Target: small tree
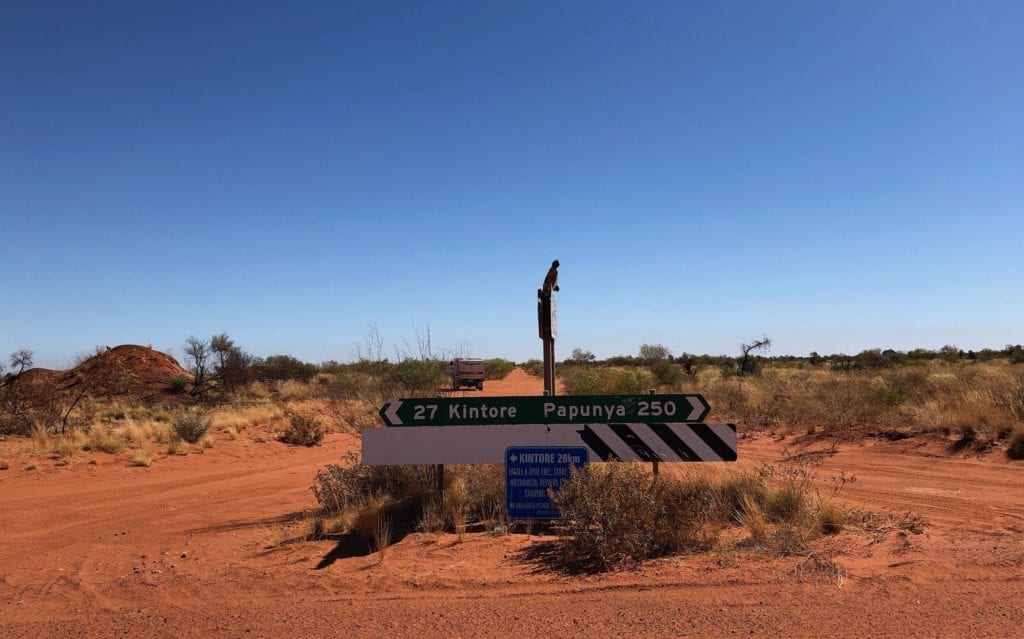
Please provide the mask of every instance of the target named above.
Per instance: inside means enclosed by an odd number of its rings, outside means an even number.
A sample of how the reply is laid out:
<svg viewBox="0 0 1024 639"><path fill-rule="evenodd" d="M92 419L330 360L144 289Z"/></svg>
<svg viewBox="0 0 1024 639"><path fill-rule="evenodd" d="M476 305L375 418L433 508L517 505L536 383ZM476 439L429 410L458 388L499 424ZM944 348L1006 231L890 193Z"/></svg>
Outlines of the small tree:
<svg viewBox="0 0 1024 639"><path fill-rule="evenodd" d="M738 375L742 377L749 372L753 372L756 368L750 355L751 351L752 352L769 348L771 344L771 340L767 337L763 337L762 339L753 341L749 343L744 343L740 345L742 354Z"/></svg>
<svg viewBox="0 0 1024 639"><path fill-rule="evenodd" d="M208 369L210 354L210 346L206 341L191 335L185 341L184 353L186 358L186 362L189 368L194 373L194 387L199 389L205 380Z"/></svg>
<svg viewBox="0 0 1024 639"><path fill-rule="evenodd" d="M588 364L596 361L596 357L592 352L584 350L580 348L575 348L571 353L571 361L577 364Z"/></svg>
<svg viewBox="0 0 1024 639"><path fill-rule="evenodd" d="M25 370L32 367L34 354L32 350L23 348L11 353L9 360L12 369L17 368L17 372L14 373L15 377L19 375Z"/></svg>
<svg viewBox="0 0 1024 639"><path fill-rule="evenodd" d="M225 332L211 337L210 344L210 353L213 360L213 376L223 388L229 390L237 388L251 381L253 357L243 352Z"/></svg>
<svg viewBox="0 0 1024 639"><path fill-rule="evenodd" d="M670 349L662 345L654 344L641 344L639 351L640 358L649 364L662 360L667 360L672 358L672 354Z"/></svg>

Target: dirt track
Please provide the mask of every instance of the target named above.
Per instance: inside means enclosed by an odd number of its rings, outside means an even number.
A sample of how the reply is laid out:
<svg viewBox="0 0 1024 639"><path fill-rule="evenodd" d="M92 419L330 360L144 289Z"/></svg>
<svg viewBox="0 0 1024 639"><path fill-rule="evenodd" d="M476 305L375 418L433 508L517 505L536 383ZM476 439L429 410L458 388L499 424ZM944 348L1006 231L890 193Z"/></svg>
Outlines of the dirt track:
<svg viewBox="0 0 1024 639"><path fill-rule="evenodd" d="M80 455L70 467L57 468L48 460L29 473L8 454L12 469L0 472L0 637L427 636L781 636L1012 636L1024 626L1024 465L991 452L982 458L949 454L936 445L905 441L843 445L825 461L819 476L823 487L842 470L857 477L840 495L845 504L882 513L914 511L930 522L922 535L899 536L893 531L877 544L866 534L843 535L836 560L851 573L843 585L824 573L796 573L797 558L765 559L727 554L653 561L637 571L585 577L554 574L522 554L532 541L525 535L470 534L461 545L453 535L411 535L390 548L382 564L364 548L321 542L283 543L307 524L282 524L314 505L309 489L316 468L359 446L356 436L336 434L318 449L296 449L274 442L220 441L206 454L160 459L149 468L130 468L114 457ZM517 371L504 382L489 382L485 394L538 394L541 382ZM783 446L764 438L740 443L742 464L778 458Z"/></svg>

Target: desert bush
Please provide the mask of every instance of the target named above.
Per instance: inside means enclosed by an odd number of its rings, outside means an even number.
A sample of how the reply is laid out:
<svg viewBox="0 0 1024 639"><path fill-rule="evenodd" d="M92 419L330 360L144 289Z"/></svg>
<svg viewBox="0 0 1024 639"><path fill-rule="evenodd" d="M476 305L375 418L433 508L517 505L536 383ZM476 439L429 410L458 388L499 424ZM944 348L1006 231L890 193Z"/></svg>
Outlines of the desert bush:
<svg viewBox="0 0 1024 639"><path fill-rule="evenodd" d="M807 492L792 484L786 484L768 491L764 500L764 511L769 520L776 522L794 521L801 517L806 511L808 506Z"/></svg>
<svg viewBox="0 0 1024 639"><path fill-rule="evenodd" d="M604 468L590 466L573 471L570 479L553 497L563 517L558 523L561 540L561 552L566 563L601 569L608 569L630 562L636 562L658 554L656 534L661 496L659 488L663 485L644 469L634 465L614 464Z"/></svg>
<svg viewBox="0 0 1024 639"><path fill-rule="evenodd" d="M212 418L203 412L195 411L191 411L177 415L172 418L172 427L175 433L185 441L192 444L197 443L207 432L212 422Z"/></svg>
<svg viewBox="0 0 1024 639"><path fill-rule="evenodd" d="M1011 435L1008 442L1007 455L1010 459L1017 460L1024 459L1024 428L1017 428Z"/></svg>
<svg viewBox="0 0 1024 639"><path fill-rule="evenodd" d="M484 375L486 380L498 380L503 379L515 368L515 364L511 361L500 358L493 358L484 360Z"/></svg>
<svg viewBox="0 0 1024 639"><path fill-rule="evenodd" d="M505 479L503 466L494 464L483 464L479 465L460 465L446 466L444 494L441 503L432 498L425 504L419 527L426 532L434 532L443 530L464 531L469 522L497 522L506 523L507 518L505 508Z"/></svg>
<svg viewBox="0 0 1024 639"><path fill-rule="evenodd" d="M754 503L761 510L767 501L768 493L764 472L744 472L731 474L721 479L718 487L721 503L726 515L737 523L746 512L747 507Z"/></svg>
<svg viewBox="0 0 1024 639"><path fill-rule="evenodd" d="M578 366L565 369L562 378L568 395L627 394L644 393L657 385L653 374L645 369L633 367L604 367L598 366L588 367Z"/></svg>
<svg viewBox="0 0 1024 639"><path fill-rule="evenodd" d="M650 370L656 381L658 386L677 387L681 384L684 378L684 373L683 368L679 365L674 363L670 360L662 359L653 362L650 366Z"/></svg>
<svg viewBox="0 0 1024 639"><path fill-rule="evenodd" d="M171 378L168 382L168 388L170 392L177 394L184 393L188 385L188 379L184 376L177 375Z"/></svg>
<svg viewBox="0 0 1024 639"><path fill-rule="evenodd" d="M368 466L358 462L358 454L345 455L343 465L332 464L318 470L312 491L322 511L327 514L334 514L362 506L370 497L383 494L398 498L419 497L429 494L433 490L435 479L433 466L404 465L384 466Z"/></svg>
<svg viewBox="0 0 1024 639"><path fill-rule="evenodd" d="M316 365L309 364L289 355L274 355L263 359L255 359L251 365L251 370L254 376L261 380L297 380L305 383L317 373Z"/></svg>
<svg viewBox="0 0 1024 639"><path fill-rule="evenodd" d="M604 570L667 554L705 550L716 546L720 532L731 525L748 533L741 545L785 554L806 550L806 541L821 533L840 530L845 512L833 502L822 500L810 483L814 475L801 462L715 476L699 471L679 476L654 476L642 465L613 464L602 467L594 465L579 469L554 497L563 515L556 525L559 535L560 563L578 568Z"/></svg>
<svg viewBox="0 0 1024 639"><path fill-rule="evenodd" d="M109 454L116 454L125 449L125 443L121 438L114 435L102 424L95 424L90 430L86 441L83 446L84 449L102 452Z"/></svg>
<svg viewBox="0 0 1024 639"><path fill-rule="evenodd" d="M285 443L310 447L319 445L321 444L325 433L325 429L323 425L318 419L296 415L291 417L289 426L279 439Z"/></svg>
<svg viewBox="0 0 1024 639"><path fill-rule="evenodd" d="M528 373L536 377L543 377L544 373L543 360L531 359L520 364L520 368L521 368Z"/></svg>
<svg viewBox="0 0 1024 639"><path fill-rule="evenodd" d="M345 456L343 465L330 465L318 471L312 490L320 507L320 516L347 519L348 525L341 528L352 530L361 536L369 535L382 516L397 536L417 528L429 532L456 529L470 521L504 521L504 474L501 465L446 465L444 498L440 504L435 499L436 474L434 466L367 466L358 462L358 455Z"/></svg>
<svg viewBox="0 0 1024 639"><path fill-rule="evenodd" d="M438 388L446 384L447 378L444 372L444 363L439 360L429 359L420 359L408 358L395 365L391 373L392 381L399 385L400 393L413 396L433 395Z"/></svg>
<svg viewBox="0 0 1024 639"><path fill-rule="evenodd" d="M847 516L847 510L832 499L822 499L817 505L815 512L817 527L822 534L830 535L840 532L846 524Z"/></svg>

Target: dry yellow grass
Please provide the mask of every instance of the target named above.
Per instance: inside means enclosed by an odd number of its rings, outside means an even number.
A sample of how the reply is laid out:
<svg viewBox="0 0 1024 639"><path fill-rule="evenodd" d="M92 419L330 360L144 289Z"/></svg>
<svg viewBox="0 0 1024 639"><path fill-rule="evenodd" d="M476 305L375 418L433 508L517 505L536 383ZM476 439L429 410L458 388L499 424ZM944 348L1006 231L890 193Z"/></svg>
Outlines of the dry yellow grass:
<svg viewBox="0 0 1024 639"><path fill-rule="evenodd" d="M710 420L736 420L748 427L761 427L780 432L838 432L857 424L889 428L911 427L922 432L938 431L947 433L972 429L996 438L1006 436L1015 426L1024 425L1024 365L996 361L981 363L962 362L951 363L938 360L875 370L836 371L823 368L779 365L765 368L760 374L743 378L724 376L718 368L703 368L685 390L702 392L713 408Z"/></svg>
<svg viewBox="0 0 1024 639"><path fill-rule="evenodd" d="M119 437L110 432L108 428L100 423L95 423L91 429L84 446L86 449L112 454L120 453L125 447L124 441Z"/></svg>
<svg viewBox="0 0 1024 639"><path fill-rule="evenodd" d="M33 427L31 434L31 442L33 451L39 454L48 454L53 448L53 441L46 427L42 423L36 422Z"/></svg>
<svg viewBox="0 0 1024 639"><path fill-rule="evenodd" d="M275 390L282 401L308 399L318 392L317 387L313 385L294 380L279 381L275 385Z"/></svg>
<svg viewBox="0 0 1024 639"><path fill-rule="evenodd" d="M67 434L57 439L52 449L54 453L58 454L61 458L66 459L71 457L86 445L87 439L85 435L78 429L71 429Z"/></svg>
<svg viewBox="0 0 1024 639"><path fill-rule="evenodd" d="M267 425L279 420L284 416L284 410L279 405L268 403L241 407L234 406L223 408L213 414L212 428L219 430L235 429L236 433L244 431L248 427L256 425Z"/></svg>
<svg viewBox="0 0 1024 639"><path fill-rule="evenodd" d="M154 455L152 445L146 442L139 448L130 452L128 459L129 466L148 467L152 464Z"/></svg>
<svg viewBox="0 0 1024 639"><path fill-rule="evenodd" d="M180 436L172 432L169 437L167 442L166 451L167 455L188 455L188 448L183 441Z"/></svg>

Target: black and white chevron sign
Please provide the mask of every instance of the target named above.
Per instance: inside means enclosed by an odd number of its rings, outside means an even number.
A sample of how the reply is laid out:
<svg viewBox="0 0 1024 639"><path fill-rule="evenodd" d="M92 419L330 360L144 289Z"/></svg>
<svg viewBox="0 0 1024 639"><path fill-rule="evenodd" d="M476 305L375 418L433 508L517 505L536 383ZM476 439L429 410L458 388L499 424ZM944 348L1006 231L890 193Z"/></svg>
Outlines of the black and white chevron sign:
<svg viewBox="0 0 1024 639"><path fill-rule="evenodd" d="M473 426L442 426L427 428L381 428L364 430L362 434L362 461L368 465L412 464L503 463L505 449L511 446L586 446L591 461L731 462L737 459L735 424L635 423L600 423L596 424L549 424L497 425L484 428Z"/></svg>
<svg viewBox="0 0 1024 639"><path fill-rule="evenodd" d="M580 439L592 452L591 460L616 461L716 462L736 460L736 432L734 424L646 424L604 424L586 425L580 432Z"/></svg>

